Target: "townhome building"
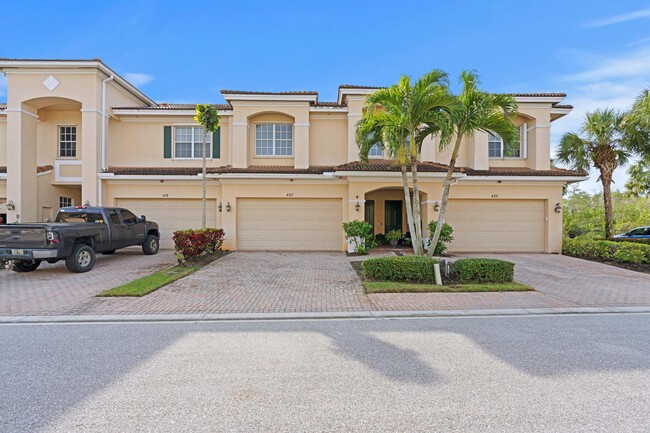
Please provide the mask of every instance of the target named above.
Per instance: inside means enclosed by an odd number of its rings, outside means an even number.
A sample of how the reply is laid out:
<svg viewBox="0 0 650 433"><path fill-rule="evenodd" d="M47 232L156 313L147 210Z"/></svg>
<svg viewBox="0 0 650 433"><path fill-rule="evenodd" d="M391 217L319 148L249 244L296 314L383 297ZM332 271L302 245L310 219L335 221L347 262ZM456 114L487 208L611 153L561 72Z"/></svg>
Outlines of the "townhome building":
<svg viewBox="0 0 650 433"><path fill-rule="evenodd" d="M161 245L169 247L174 230L201 227L201 159L203 130L194 120L195 104L157 103L99 60L48 60L0 59L0 69L7 78L7 104L0 106L0 213L8 222L51 221L59 207L74 205L121 206L161 224ZM221 90L226 103L216 106L221 116L220 130L208 135L207 225L225 229L227 250L345 250L346 242L341 226L344 221L364 219L372 224L376 234L396 229L407 232L401 173L378 147L371 150L369 164L360 163L355 133L366 96L378 88L358 85L340 85L336 101L321 101L316 91L277 92ZM562 239L562 191L565 184L585 180L584 174L551 167L550 129L554 121L568 114L573 107L561 104L565 93L524 93L515 95L520 109L516 122L520 129L520 141L506 146L497 134L478 133L463 142L449 202L447 221L455 229L451 252L560 252ZM423 144L419 172L422 215L425 222L437 218L450 149L439 149L438 138L432 137Z"/></svg>

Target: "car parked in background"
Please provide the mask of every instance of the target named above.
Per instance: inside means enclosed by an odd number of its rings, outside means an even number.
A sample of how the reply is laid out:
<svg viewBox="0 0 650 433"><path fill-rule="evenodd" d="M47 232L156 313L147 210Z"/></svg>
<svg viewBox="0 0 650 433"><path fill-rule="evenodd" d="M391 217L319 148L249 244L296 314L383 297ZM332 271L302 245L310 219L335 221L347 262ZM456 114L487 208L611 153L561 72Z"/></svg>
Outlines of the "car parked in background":
<svg viewBox="0 0 650 433"><path fill-rule="evenodd" d="M626 233L614 236L615 239L650 239L650 226L643 227L639 227L632 230Z"/></svg>

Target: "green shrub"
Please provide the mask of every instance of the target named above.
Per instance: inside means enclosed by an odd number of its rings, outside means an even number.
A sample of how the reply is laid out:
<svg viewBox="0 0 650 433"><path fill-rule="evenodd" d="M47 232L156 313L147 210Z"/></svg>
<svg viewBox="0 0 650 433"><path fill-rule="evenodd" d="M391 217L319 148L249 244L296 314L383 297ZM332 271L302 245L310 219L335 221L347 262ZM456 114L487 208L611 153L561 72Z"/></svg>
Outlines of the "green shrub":
<svg viewBox="0 0 650 433"><path fill-rule="evenodd" d="M448 223L444 223L442 227L438 243L434 251L434 255L441 255L447 250L447 246L445 244L449 243L454 240L453 233L453 229ZM428 226L430 233L429 241L432 241L437 225L437 221L431 221Z"/></svg>
<svg viewBox="0 0 650 433"><path fill-rule="evenodd" d="M366 278L374 280L401 281L428 282L434 282L435 280L433 265L439 262L437 260L423 256L396 256L394 257L384 257L365 260L362 264L363 271Z"/></svg>
<svg viewBox="0 0 650 433"><path fill-rule="evenodd" d="M401 231L399 230L391 230L385 235L386 237L386 239L395 241L401 239L402 235Z"/></svg>
<svg viewBox="0 0 650 433"><path fill-rule="evenodd" d="M382 233L380 233L375 236L375 243L379 245L384 245L388 243L388 241L386 237L387 236Z"/></svg>
<svg viewBox="0 0 650 433"><path fill-rule="evenodd" d="M514 263L496 259L477 258L458 259L452 264L453 269L459 276L461 283L465 284L470 283L503 283L512 282L514 277Z"/></svg>
<svg viewBox="0 0 650 433"><path fill-rule="evenodd" d="M591 259L598 259L608 261L616 261L624 263L650 263L650 245L640 242L610 241L612 240L594 240L583 237L563 240L563 254Z"/></svg>
<svg viewBox="0 0 650 433"><path fill-rule="evenodd" d="M365 254L370 248L374 247L373 232L373 228L371 224L365 221L355 220L354 221L344 222L342 226L345 232L349 242L354 243L356 254ZM362 239L360 243L355 240L358 238Z"/></svg>

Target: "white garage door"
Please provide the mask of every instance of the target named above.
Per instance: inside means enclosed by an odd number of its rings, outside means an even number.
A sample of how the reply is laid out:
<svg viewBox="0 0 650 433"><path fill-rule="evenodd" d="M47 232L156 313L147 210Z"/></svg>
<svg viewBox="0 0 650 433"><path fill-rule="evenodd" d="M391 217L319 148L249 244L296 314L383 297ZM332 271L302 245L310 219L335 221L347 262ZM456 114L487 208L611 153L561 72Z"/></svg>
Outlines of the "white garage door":
<svg viewBox="0 0 650 433"><path fill-rule="evenodd" d="M237 206L237 230L238 248L244 250L331 250L338 251L342 249L342 234L341 199L239 199Z"/></svg>
<svg viewBox="0 0 650 433"><path fill-rule="evenodd" d="M117 200L117 206L129 209L138 216L145 215L147 219L158 223L160 228L162 248L173 248L172 236L174 231L186 229L201 229L202 201L197 199L127 199L123 198ZM207 200L206 226L211 227L216 227L216 200Z"/></svg>
<svg viewBox="0 0 650 433"><path fill-rule="evenodd" d="M449 250L453 252L543 252L545 227L544 201L540 200L450 200L446 220L454 229L454 240L450 245Z"/></svg>

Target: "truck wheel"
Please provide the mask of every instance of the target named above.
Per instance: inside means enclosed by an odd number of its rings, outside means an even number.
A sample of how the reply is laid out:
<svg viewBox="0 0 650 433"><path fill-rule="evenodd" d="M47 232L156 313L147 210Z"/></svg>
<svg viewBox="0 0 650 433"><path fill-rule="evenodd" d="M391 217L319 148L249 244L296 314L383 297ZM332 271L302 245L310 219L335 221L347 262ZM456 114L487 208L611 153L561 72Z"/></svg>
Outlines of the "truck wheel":
<svg viewBox="0 0 650 433"><path fill-rule="evenodd" d="M159 249L159 237L153 234L149 234L142 245L142 250L145 255L154 255L158 253Z"/></svg>
<svg viewBox="0 0 650 433"><path fill-rule="evenodd" d="M96 256L93 248L86 244L75 244L73 248L70 256L65 259L66 266L69 271L76 273L82 273L90 271L95 264Z"/></svg>
<svg viewBox="0 0 650 433"><path fill-rule="evenodd" d="M30 261L24 260L15 261L13 265L12 270L16 272L31 272L36 270L40 266L41 260L34 260Z"/></svg>

